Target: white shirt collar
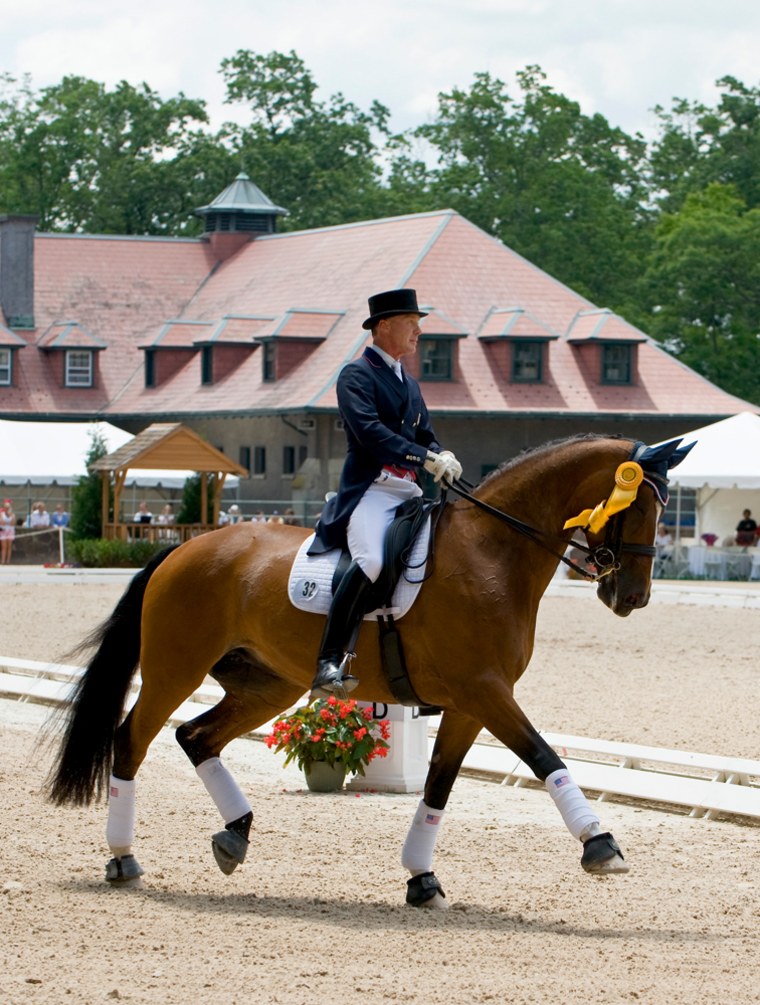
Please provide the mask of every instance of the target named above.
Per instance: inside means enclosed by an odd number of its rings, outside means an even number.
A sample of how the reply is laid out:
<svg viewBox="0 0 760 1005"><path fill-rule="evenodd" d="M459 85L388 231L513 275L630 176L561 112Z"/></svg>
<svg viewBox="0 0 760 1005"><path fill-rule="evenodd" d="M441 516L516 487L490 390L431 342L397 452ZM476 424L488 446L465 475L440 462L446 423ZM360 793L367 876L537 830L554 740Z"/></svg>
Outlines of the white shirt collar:
<svg viewBox="0 0 760 1005"><path fill-rule="evenodd" d="M396 360L387 352L373 344L372 348L391 368L396 374L399 379L403 380L401 365L400 361Z"/></svg>

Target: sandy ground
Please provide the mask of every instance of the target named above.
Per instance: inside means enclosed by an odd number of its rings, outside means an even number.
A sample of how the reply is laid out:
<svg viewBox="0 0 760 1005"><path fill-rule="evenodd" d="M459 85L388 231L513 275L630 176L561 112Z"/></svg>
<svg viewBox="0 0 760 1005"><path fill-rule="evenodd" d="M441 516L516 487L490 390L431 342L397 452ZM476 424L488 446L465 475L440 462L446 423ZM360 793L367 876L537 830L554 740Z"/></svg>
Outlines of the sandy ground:
<svg viewBox="0 0 760 1005"><path fill-rule="evenodd" d="M225 1003L257 1002L302 1005L313 1002L528 1003L747 1003L760 1001L759 827L728 820L694 820L684 814L608 802L599 806L603 824L615 832L633 869L628 876L597 880L581 872L577 847L544 792L460 778L453 794L434 864L453 909L442 914L403 907L405 880L398 854L419 795L311 794L304 790L302 776L259 743L241 740L229 746L225 759L253 801L255 820L248 860L231 878L223 876L212 860L209 838L221 823L188 762L167 731L155 742L139 777L137 854L146 872L141 890L113 890L103 882L105 808L53 810L38 793L50 757L35 744L48 711L32 705L0 700L0 842L4 872L0 881L0 1003ZM757 651L760 611L658 603L622 621L585 595L543 600L535 659L518 691L522 705L539 728L757 758ZM53 660L111 610L124 585L0 584L0 654Z"/></svg>

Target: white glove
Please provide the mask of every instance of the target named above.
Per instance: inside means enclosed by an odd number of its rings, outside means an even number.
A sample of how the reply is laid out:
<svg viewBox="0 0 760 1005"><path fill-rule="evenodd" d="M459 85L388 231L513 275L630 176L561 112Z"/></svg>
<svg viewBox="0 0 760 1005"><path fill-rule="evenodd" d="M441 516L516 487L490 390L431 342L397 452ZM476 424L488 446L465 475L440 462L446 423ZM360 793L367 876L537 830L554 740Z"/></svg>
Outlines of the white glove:
<svg viewBox="0 0 760 1005"><path fill-rule="evenodd" d="M439 482L444 478L450 483L461 477L462 471L462 466L451 451L446 450L438 454L432 452L428 452L427 457L423 464L424 468L433 475L435 483Z"/></svg>

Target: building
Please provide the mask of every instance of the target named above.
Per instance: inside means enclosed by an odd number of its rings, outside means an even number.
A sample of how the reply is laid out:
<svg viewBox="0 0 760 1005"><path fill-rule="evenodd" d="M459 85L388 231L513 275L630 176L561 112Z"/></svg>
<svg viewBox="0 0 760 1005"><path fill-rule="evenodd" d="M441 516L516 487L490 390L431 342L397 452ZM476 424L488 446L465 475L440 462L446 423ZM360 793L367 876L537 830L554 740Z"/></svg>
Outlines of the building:
<svg viewBox="0 0 760 1005"><path fill-rule="evenodd" d="M240 494L256 500L318 500L337 483L345 445L334 387L341 367L362 351L368 337L361 327L370 293L410 285L429 312L416 358L404 362L421 381L440 440L458 455L471 482L523 448L580 431L621 433L653 442L753 407L710 384L617 315L586 300L454 212L444 210L299 232L277 233L276 222L283 213L242 173L215 201L198 210L207 231L198 239L36 233L34 217L0 216L0 418L103 419L135 434L152 422L183 421L251 473Z"/></svg>

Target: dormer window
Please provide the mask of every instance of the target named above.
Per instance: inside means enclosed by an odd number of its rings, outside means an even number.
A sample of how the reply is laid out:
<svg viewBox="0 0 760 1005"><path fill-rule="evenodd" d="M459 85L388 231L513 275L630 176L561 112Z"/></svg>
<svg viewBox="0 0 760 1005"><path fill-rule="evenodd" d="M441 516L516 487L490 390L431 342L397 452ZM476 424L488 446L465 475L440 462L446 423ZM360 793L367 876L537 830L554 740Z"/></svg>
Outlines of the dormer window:
<svg viewBox="0 0 760 1005"><path fill-rule="evenodd" d="M206 345L201 348L201 385L208 385L212 384L214 379L213 370L213 346Z"/></svg>
<svg viewBox="0 0 760 1005"><path fill-rule="evenodd" d="M273 383L276 379L277 346L274 341L265 341L262 346L262 381L265 383Z"/></svg>
<svg viewBox="0 0 760 1005"><path fill-rule="evenodd" d="M452 348L454 343L449 338L423 337L420 342L420 379L429 381L444 380L451 380L453 371L452 358Z"/></svg>
<svg viewBox="0 0 760 1005"><path fill-rule="evenodd" d="M512 361L511 380L516 383L541 383L543 379L543 359L545 341L531 341L526 339L521 341L514 340L512 344Z"/></svg>
<svg viewBox="0 0 760 1005"><path fill-rule="evenodd" d="M94 382L94 353L90 350L65 350L64 375L64 387L92 387Z"/></svg>
<svg viewBox="0 0 760 1005"><path fill-rule="evenodd" d="M13 374L12 369L12 350L8 348L0 348L0 386L11 386Z"/></svg>
<svg viewBox="0 0 760 1005"><path fill-rule="evenodd" d="M633 346L629 343L601 344L601 371L600 380L602 384L609 384L626 385L632 383L632 354Z"/></svg>

